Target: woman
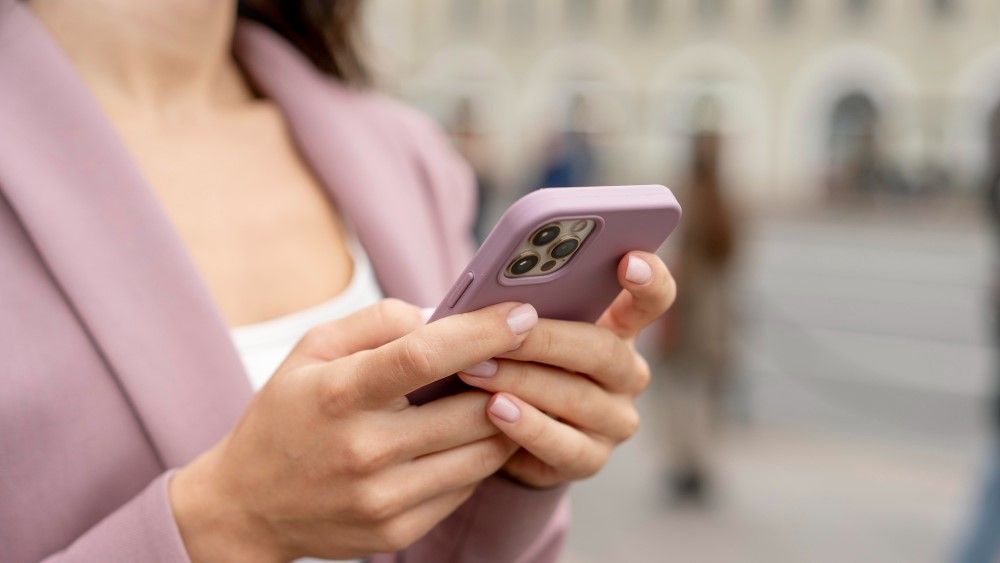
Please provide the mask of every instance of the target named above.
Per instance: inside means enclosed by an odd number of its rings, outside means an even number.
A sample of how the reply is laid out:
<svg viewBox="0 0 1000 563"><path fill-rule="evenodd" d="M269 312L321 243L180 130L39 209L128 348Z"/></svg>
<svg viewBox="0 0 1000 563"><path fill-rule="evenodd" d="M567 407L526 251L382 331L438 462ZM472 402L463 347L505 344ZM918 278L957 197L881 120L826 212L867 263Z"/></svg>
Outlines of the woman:
<svg viewBox="0 0 1000 563"><path fill-rule="evenodd" d="M555 561L565 530L564 484L597 472L612 451L638 424L632 401L649 379L645 362L630 348L633 337L672 301L673 283L662 262L645 253L629 253L618 272L624 291L597 325L539 320L530 304L506 303L424 325L416 305L433 305L469 257L468 224L472 208L472 176L424 117L353 84L361 70L348 39L357 7L354 2L258 2L251 11L259 23L236 21L237 6L216 1L0 0L0 385L0 561L284 561L306 556L384 561ZM419 407L407 406L405 393L463 368L463 379L479 389Z"/></svg>
<svg viewBox="0 0 1000 563"><path fill-rule="evenodd" d="M739 224L722 178L723 138L714 124L700 124L700 128L692 137L691 167L685 212L687 218L680 245L678 281L685 290L671 313L677 326L665 351L670 365L666 375L668 442L671 460L670 486L677 500L699 502L707 501L711 476L712 444L723 417L722 407L725 393L731 386L733 303L731 280L737 256ZM711 116L718 112L706 99L701 110Z"/></svg>

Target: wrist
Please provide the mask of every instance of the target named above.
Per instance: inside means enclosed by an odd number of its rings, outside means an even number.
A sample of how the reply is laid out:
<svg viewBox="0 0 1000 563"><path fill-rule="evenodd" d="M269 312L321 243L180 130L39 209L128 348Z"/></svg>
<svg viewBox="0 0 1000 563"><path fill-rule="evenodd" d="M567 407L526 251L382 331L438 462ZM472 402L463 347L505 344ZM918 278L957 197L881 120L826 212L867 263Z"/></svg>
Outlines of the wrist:
<svg viewBox="0 0 1000 563"><path fill-rule="evenodd" d="M282 555L277 543L268 539L273 537L265 523L242 507L238 498L225 492L218 468L217 454L215 447L176 472L170 480L168 491L172 512L186 550L192 563L231 560L266 563L290 560Z"/></svg>

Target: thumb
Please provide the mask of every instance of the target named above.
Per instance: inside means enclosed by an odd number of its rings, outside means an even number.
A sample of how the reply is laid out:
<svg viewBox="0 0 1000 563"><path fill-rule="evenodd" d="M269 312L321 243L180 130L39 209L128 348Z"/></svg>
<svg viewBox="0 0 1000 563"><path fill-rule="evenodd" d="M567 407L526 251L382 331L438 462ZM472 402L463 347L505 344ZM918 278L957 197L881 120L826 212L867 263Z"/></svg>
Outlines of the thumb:
<svg viewBox="0 0 1000 563"><path fill-rule="evenodd" d="M283 367L295 367L313 363L326 362L364 350L376 348L410 333L424 323L420 308L399 299L384 299L377 303L340 319L321 324L309 330L297 344L283 364Z"/></svg>
<svg viewBox="0 0 1000 563"><path fill-rule="evenodd" d="M598 320L597 325L611 329L617 335L624 338L634 338L636 334L665 312L672 304L676 295L676 285L669 271L661 259L653 253L634 251L625 255L619 263L618 274L619 282L623 289Z"/></svg>

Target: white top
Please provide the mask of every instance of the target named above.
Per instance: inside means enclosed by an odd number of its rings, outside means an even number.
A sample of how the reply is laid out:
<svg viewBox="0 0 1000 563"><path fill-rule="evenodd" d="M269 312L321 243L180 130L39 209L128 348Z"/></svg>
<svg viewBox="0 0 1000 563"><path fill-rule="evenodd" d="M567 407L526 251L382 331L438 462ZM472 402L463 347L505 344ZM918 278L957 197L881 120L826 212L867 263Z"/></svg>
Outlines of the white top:
<svg viewBox="0 0 1000 563"><path fill-rule="evenodd" d="M353 270L351 280L344 290L329 301L283 316L258 323L233 328L231 332L232 338L254 390L260 390L301 338L310 328L326 322L338 319L378 302L383 296L366 253L357 240L350 240L349 245L353 260Z"/></svg>
<svg viewBox="0 0 1000 563"><path fill-rule="evenodd" d="M342 292L328 301L284 316L254 324L237 327L231 330L232 339L255 392L263 387L277 368L309 329L319 324L341 318L379 301L383 296L366 253L358 241L352 238L348 244L353 260L353 270L350 282ZM314 559L300 559L297 563L316 562L321 561Z"/></svg>

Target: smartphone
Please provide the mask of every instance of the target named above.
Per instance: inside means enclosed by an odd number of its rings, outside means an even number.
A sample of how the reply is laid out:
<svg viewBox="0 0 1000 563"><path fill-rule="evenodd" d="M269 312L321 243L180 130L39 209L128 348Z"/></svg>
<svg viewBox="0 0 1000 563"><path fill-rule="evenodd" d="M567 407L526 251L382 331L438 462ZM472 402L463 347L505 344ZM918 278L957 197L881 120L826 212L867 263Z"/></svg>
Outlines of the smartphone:
<svg viewBox="0 0 1000 563"><path fill-rule="evenodd" d="M634 250L655 252L679 222L682 209L669 189L660 185L542 188L525 195L508 208L430 318L430 322L451 315L510 301L531 303L542 318L595 322L621 290L617 277L618 263L627 252ZM466 386L457 376L453 375L414 391L408 397L411 403L420 404L465 390Z"/></svg>

